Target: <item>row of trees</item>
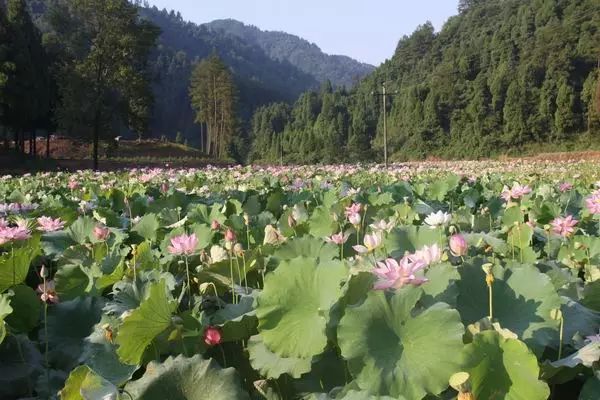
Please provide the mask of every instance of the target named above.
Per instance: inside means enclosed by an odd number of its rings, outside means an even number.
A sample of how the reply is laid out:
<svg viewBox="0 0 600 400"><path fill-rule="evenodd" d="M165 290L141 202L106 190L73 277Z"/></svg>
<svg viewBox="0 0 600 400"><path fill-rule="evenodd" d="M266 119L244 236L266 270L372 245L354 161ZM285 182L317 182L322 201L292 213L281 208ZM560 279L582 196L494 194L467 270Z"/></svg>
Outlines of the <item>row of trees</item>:
<svg viewBox="0 0 600 400"><path fill-rule="evenodd" d="M260 108L253 118L251 160L279 161L282 155L287 162L345 161L381 159L383 144L383 106L378 93L385 81L389 92L395 93L387 102L388 146L395 159L424 158L430 156L471 158L522 150L550 143L558 150L574 143L600 143L600 29L600 7L597 0L575 0L558 2L554 0L461 0L460 14L450 19L438 34L428 22L411 35L400 40L394 56L352 91L334 90L326 85L318 92L305 93L292 107L281 104Z"/></svg>
<svg viewBox="0 0 600 400"><path fill-rule="evenodd" d="M141 134L147 132L153 106L152 69L148 60L157 49L156 43L161 31L147 19L140 17L141 3L124 0L61 0L50 2L27 2L23 0L0 0L0 129L14 133L15 149L25 153L25 137L30 134L29 154L36 154L36 131L41 130L53 131L88 139L92 142L94 169L98 166L100 139L115 137L124 131ZM208 155L220 158L230 155L234 138L240 132L237 115L237 91L232 74L217 55L196 64L191 82L184 80L180 84L189 94L179 104L169 104L171 108L191 103L197 115L196 120L200 125L200 138L196 141ZM32 20L29 9L37 9L37 27ZM184 69L190 70L194 67L184 60ZM5 132L7 147L9 139Z"/></svg>
<svg viewBox="0 0 600 400"><path fill-rule="evenodd" d="M25 153L26 133L30 135L29 152L35 152L36 135L37 129L49 126L49 115L52 105L52 95L53 87L49 69L50 57L42 44L42 36L29 17L25 0L8 0L6 8L0 7L0 127L4 132L5 146L8 146L8 128L13 132L15 147Z"/></svg>

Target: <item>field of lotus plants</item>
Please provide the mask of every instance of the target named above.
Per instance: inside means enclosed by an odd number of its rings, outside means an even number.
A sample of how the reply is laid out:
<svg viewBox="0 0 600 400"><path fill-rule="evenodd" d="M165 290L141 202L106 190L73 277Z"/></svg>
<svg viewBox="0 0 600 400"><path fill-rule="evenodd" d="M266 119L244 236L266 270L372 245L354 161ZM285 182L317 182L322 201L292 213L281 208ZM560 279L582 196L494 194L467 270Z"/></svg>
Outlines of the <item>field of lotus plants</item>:
<svg viewBox="0 0 600 400"><path fill-rule="evenodd" d="M600 164L592 162L503 162L428 163L396 165L388 169L355 166L128 170L108 173L53 173L0 177L0 399L131 400L333 399L600 400Z"/></svg>

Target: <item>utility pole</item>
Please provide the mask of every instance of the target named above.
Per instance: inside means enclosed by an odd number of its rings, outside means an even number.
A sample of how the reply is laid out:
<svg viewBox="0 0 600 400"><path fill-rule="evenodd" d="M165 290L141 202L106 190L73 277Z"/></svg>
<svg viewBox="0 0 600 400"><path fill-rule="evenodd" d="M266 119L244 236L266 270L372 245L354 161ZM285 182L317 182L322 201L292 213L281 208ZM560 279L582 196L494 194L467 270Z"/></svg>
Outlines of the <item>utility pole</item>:
<svg viewBox="0 0 600 400"><path fill-rule="evenodd" d="M392 93L388 93L386 86L387 82L382 82L382 92L374 94L382 97L383 103L383 119L384 133L383 131L384 137L384 164L387 169L388 166L388 161L387 138L387 96L394 96L399 93L396 91Z"/></svg>

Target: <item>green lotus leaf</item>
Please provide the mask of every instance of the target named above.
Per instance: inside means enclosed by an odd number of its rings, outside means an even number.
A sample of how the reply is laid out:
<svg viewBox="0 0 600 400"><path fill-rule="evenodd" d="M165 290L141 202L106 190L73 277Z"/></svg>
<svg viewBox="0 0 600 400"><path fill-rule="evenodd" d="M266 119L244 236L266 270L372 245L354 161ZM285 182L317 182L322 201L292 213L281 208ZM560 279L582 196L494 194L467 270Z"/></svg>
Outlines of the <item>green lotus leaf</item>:
<svg viewBox="0 0 600 400"><path fill-rule="evenodd" d="M16 399L25 398L31 396L33 388L33 384L37 375L43 371L42 360L42 356L34 343L28 339L26 335L10 335L5 338L4 342L0 344L0 398L5 399Z"/></svg>
<svg viewBox="0 0 600 400"><path fill-rule="evenodd" d="M12 295L10 299L10 305L14 312L6 318L6 323L12 328L21 333L28 333L38 325L40 318L41 302L34 290L27 286L23 285L17 285L11 289Z"/></svg>
<svg viewBox="0 0 600 400"><path fill-rule="evenodd" d="M522 223L520 224L512 226L508 234L507 241L512 247L516 247L522 251L528 248L533 236L533 228L526 224Z"/></svg>
<svg viewBox="0 0 600 400"><path fill-rule="evenodd" d="M117 352L121 361L127 364L135 365L139 364L142 359L143 354L149 344L161 333L171 325L171 317L177 306L177 302L172 300L168 294L165 281L162 280L156 283L152 283L147 292L147 296L142 302L140 306L132 312L123 322L118 332L116 342L119 346Z"/></svg>
<svg viewBox="0 0 600 400"><path fill-rule="evenodd" d="M157 214L150 213L143 216L131 229L131 231L136 233L143 238L150 241L155 241L160 224L156 215Z"/></svg>
<svg viewBox="0 0 600 400"><path fill-rule="evenodd" d="M92 218L86 216L78 218L67 230L67 233L71 239L75 242L79 244L84 244L89 241L93 232L94 228L97 224Z"/></svg>
<svg viewBox="0 0 600 400"><path fill-rule="evenodd" d="M595 362L600 361L600 342L594 341L589 343L571 355L567 357L557 361L550 363L554 367L561 367L574 368L578 365L582 365L591 368Z"/></svg>
<svg viewBox="0 0 600 400"><path fill-rule="evenodd" d="M431 266L426 272L425 277L429 280L426 285L423 285L423 290L425 295L422 299L423 304L427 306L440 302L446 303L455 307L458 294L458 289L456 281L460 280L460 275L458 272L457 268L448 263L443 263L441 264Z"/></svg>
<svg viewBox="0 0 600 400"><path fill-rule="evenodd" d="M585 284L583 292L583 297L582 301L583 305L592 309L596 311L600 312L600 279L595 281L591 282Z"/></svg>
<svg viewBox="0 0 600 400"><path fill-rule="evenodd" d="M422 399L427 393L438 394L448 387L448 378L459 369L459 356L463 347L462 338L464 331L458 312L443 303L437 303L416 316L411 314L422 294L421 288L408 287L398 291L388 300L385 293L372 291L361 305L347 308L345 315L340 322L338 330L338 341L343 357L349 361L349 365L359 387L375 395L403 396L410 400Z"/></svg>
<svg viewBox="0 0 600 400"><path fill-rule="evenodd" d="M328 343L325 330L331 307L341 296L341 283L347 274L347 267L343 262L331 260L318 262L315 258L300 257L287 261L283 261L277 269L266 277L264 288L258 297L256 313L259 320L258 328L262 339L267 347L282 357L309 358L322 352Z"/></svg>
<svg viewBox="0 0 600 400"><path fill-rule="evenodd" d="M110 399L118 399L118 392L117 387L98 374L93 370L86 366L79 366L71 372L65 383L64 387L60 392L61 400L87 400Z"/></svg>
<svg viewBox="0 0 600 400"><path fill-rule="evenodd" d="M13 250L8 249L6 253L0 256L0 294L12 286L17 285L25 281L32 261L39 255L41 250L40 243L40 237L36 235L27 241L24 245Z"/></svg>
<svg viewBox="0 0 600 400"><path fill-rule="evenodd" d="M329 209L323 206L318 206L313 212L309 220L309 230L311 235L318 238L322 238L331 235L339 230L339 226L333 218Z"/></svg>
<svg viewBox="0 0 600 400"><path fill-rule="evenodd" d="M251 399L243 390L235 369L231 368L221 369L214 360L204 360L199 354L191 358L180 356L175 358L169 357L162 363L151 362L147 367L145 374L141 378L126 385L125 389L135 400L219 400L247 400Z"/></svg>
<svg viewBox="0 0 600 400"><path fill-rule="evenodd" d="M5 318L8 316L14 311L10 304L10 300L8 295L0 295L0 344L3 342L7 332L6 333Z"/></svg>
<svg viewBox="0 0 600 400"><path fill-rule="evenodd" d="M385 240L385 247L391 256L398 258L403 256L407 252L413 252L421 248L426 245L432 245L440 242L440 233L439 229L431 229L425 226L421 227L413 226L403 226L403 227L392 230Z"/></svg>
<svg viewBox="0 0 600 400"><path fill-rule="evenodd" d="M255 335L249 339L247 347L249 354L249 359L252 366L255 370L259 371L262 376L271 379L276 379L283 374L287 374L296 379L300 377L311 370L311 358L282 357L269 350L261 339L260 335Z"/></svg>
<svg viewBox="0 0 600 400"><path fill-rule="evenodd" d="M558 321L551 319L550 312L561 307L561 299L558 295L549 277L532 266L520 266L507 271L504 277L497 276L493 286L493 318L499 322L501 326L515 333L533 349L537 352L541 352L545 346L558 343ZM461 280L457 282L459 289L457 307L465 325L474 323L489 315L488 290L485 280L485 274L477 263L463 265L460 270Z"/></svg>
<svg viewBox="0 0 600 400"><path fill-rule="evenodd" d="M242 296L238 304L227 304L222 308L218 310L211 317L211 325L220 326L222 333L222 340L225 342L231 341L244 340L252 335L256 334L257 324L257 320L256 313L253 307L254 298L250 296Z"/></svg>
<svg viewBox="0 0 600 400"><path fill-rule="evenodd" d="M471 378L472 391L476 399L533 400L545 400L549 398L550 392L548 385L544 382L538 379L539 373L538 363L536 358L523 342L515 339L505 339L498 333L494 331L486 331L474 336L473 343L466 345L462 358L463 362L462 370L470 374Z"/></svg>
<svg viewBox="0 0 600 400"><path fill-rule="evenodd" d="M116 331L119 322L115 318L103 316L100 322L94 327L92 332L85 340L84 348L79 361L85 364L97 373L109 381L116 385L122 385L128 381L138 367L121 363L116 352L117 348L113 341L112 332Z"/></svg>
<svg viewBox="0 0 600 400"><path fill-rule="evenodd" d="M306 236L304 237L296 238L287 242L275 251L273 258L280 260L290 260L299 257L306 257L308 256L317 258L318 261L332 260L338 256L339 250L336 246L326 243L321 239Z"/></svg>
<svg viewBox="0 0 600 400"><path fill-rule="evenodd" d="M79 297L75 299L59 303L48 307L48 320L47 324L48 332L48 338L51 360L55 367L69 371L78 363L78 359L84 344L85 338L89 336L92 331L94 326L99 322L102 304L100 299L89 297Z"/></svg>
<svg viewBox="0 0 600 400"><path fill-rule="evenodd" d="M597 334L600 330L600 312L594 311L569 298L562 296L563 305L561 309L565 321L563 334L565 343L574 343L577 338L591 336Z"/></svg>
<svg viewBox="0 0 600 400"><path fill-rule="evenodd" d="M578 400L597 400L600 396L600 377L595 376L588 378L583 387L580 393Z"/></svg>
<svg viewBox="0 0 600 400"><path fill-rule="evenodd" d="M87 366L83 365L72 370L67 379L63 388L59 393L61 400L84 400L80 393L80 389L82 385L84 380L91 371Z"/></svg>
<svg viewBox="0 0 600 400"><path fill-rule="evenodd" d="M79 265L62 265L58 270L55 275L56 292L62 301L72 300L78 297L83 296L90 291L93 286L90 276L82 269L83 267Z"/></svg>

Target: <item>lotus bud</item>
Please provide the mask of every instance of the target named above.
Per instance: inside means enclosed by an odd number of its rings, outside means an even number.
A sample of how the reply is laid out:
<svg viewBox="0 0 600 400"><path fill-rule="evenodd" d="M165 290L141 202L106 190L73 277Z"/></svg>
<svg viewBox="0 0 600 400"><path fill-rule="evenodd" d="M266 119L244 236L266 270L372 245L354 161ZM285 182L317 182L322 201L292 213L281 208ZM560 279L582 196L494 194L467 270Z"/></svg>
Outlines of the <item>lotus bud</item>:
<svg viewBox="0 0 600 400"><path fill-rule="evenodd" d="M226 242L233 242L236 240L236 236L234 231L229 228L226 230L225 237Z"/></svg>
<svg viewBox="0 0 600 400"><path fill-rule="evenodd" d="M455 256L460 257L465 256L468 252L468 245L464 237L460 234L456 234L451 236L449 242L449 246L451 251Z"/></svg>
<svg viewBox="0 0 600 400"><path fill-rule="evenodd" d="M241 257L244 255L244 251L243 247L241 243L236 243L233 248L233 251L236 256L237 257Z"/></svg>
<svg viewBox="0 0 600 400"><path fill-rule="evenodd" d="M295 228L297 224L297 222L293 215L294 214L289 214L287 220L288 224L291 228Z"/></svg>
<svg viewBox="0 0 600 400"><path fill-rule="evenodd" d="M220 329L217 327L210 326L205 329L203 337L204 338L204 342L209 346L213 346L218 345L221 343L222 338Z"/></svg>
<svg viewBox="0 0 600 400"><path fill-rule="evenodd" d="M233 251L233 249L234 243L229 241L226 241L225 244L225 249L228 251Z"/></svg>
<svg viewBox="0 0 600 400"><path fill-rule="evenodd" d="M221 225L220 224L217 220L213 220L211 223L211 230L216 231L218 231L219 230Z"/></svg>
<svg viewBox="0 0 600 400"><path fill-rule="evenodd" d="M40 270L40 276L45 279L45 277L46 279L49 275L48 271L45 265L42 265L41 269Z"/></svg>

